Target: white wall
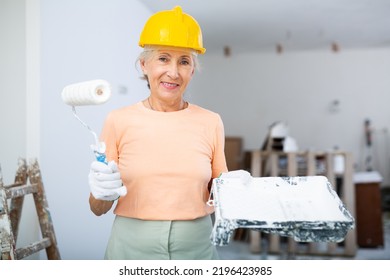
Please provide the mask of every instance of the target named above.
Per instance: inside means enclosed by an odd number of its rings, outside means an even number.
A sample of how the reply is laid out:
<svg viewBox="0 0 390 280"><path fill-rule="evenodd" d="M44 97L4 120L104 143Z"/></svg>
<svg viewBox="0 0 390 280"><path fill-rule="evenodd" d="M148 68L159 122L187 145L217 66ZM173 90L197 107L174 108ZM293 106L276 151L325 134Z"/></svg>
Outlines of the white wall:
<svg viewBox="0 0 390 280"><path fill-rule="evenodd" d="M363 125L366 118L370 119L375 130L373 136L374 144L375 166L385 178L386 185L390 183L390 139L389 135L390 125L390 80L387 76L390 72L390 49L372 49L370 50L342 50L337 53L323 51L284 53L280 55L273 53L261 53L239 54L226 58L221 54L207 54L201 59L202 71L194 79L187 96L194 102L221 113L225 124L226 136L243 136L245 148L249 150L260 148L270 125L276 121L286 121L290 129L290 135L297 139L300 149L329 150L337 146L343 150L352 152L355 158L357 171L362 167L361 160L364 143ZM334 100L339 100L339 112L330 112L329 107Z"/></svg>
<svg viewBox="0 0 390 280"><path fill-rule="evenodd" d="M2 89L0 93L0 129L1 133L0 142L0 162L5 184L13 182L19 156L24 156L26 152L26 105L25 101L26 95L26 75L25 70L26 64L25 7L25 0L1 0L0 3L0 66L0 82ZM12 122L5 120L13 120Z"/></svg>
<svg viewBox="0 0 390 280"><path fill-rule="evenodd" d="M26 158L30 155L37 157L37 136L39 136L39 129L36 125L39 115L36 115L36 80L28 73L27 67L33 75L37 73L35 61L37 58L33 34L36 35L35 31L31 29L36 21L33 17L36 11L31 11L30 4L36 0L30 0L27 5L24 0L0 0L0 7L0 83L2 87L0 95L0 129L1 133L0 142L0 165L3 178L3 184L8 185L14 182L15 174L19 157ZM34 203L31 195L25 197L17 242L18 247L25 246L37 240L39 231ZM37 258L38 254L29 257L29 259Z"/></svg>
<svg viewBox="0 0 390 280"><path fill-rule="evenodd" d="M93 136L73 115L70 108L61 101L61 92L64 86L76 82L103 78L111 83L113 95L109 102L100 106L78 107L77 111L80 118L99 135L106 113L115 108L128 105L144 98L147 92L146 84L139 79L140 75L135 68L135 61L141 49L137 45L143 24L151 14L139 1L116 0L67 0L42 0L41 6L42 42L42 52L41 79L42 87L41 110L41 164L60 251L63 259L99 259L103 257L113 218L111 213L98 218L90 211L88 202L89 192L87 177L90 164L94 158L89 146L95 142ZM126 87L127 94L119 94L119 87Z"/></svg>

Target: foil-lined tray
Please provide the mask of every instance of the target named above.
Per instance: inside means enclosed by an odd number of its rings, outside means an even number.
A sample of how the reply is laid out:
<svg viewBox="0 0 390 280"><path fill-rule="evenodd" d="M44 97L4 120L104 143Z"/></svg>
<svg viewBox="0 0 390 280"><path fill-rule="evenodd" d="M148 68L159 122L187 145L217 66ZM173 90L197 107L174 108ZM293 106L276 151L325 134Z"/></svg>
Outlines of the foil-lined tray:
<svg viewBox="0 0 390 280"><path fill-rule="evenodd" d="M353 217L338 196L333 187L325 176L300 176L298 177L254 177L249 183L245 184L238 178L218 178L213 180L211 193L212 199L207 203L215 206L215 222L211 237L212 244L221 246L229 243L232 234L236 228L245 228L292 237L299 242L340 242L344 240L346 235L350 229L354 228L355 222Z"/></svg>

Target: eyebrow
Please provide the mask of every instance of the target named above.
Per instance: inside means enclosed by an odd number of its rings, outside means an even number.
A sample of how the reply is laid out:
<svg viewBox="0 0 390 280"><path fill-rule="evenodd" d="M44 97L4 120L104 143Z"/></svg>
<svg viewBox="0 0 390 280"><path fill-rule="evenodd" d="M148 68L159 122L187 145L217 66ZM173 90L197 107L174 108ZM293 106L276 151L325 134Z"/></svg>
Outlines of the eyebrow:
<svg viewBox="0 0 390 280"><path fill-rule="evenodd" d="M190 58L192 57L191 54L183 54L185 55L181 55L180 58ZM172 55L170 53L166 52L161 52L157 54L160 55L166 55L172 57Z"/></svg>

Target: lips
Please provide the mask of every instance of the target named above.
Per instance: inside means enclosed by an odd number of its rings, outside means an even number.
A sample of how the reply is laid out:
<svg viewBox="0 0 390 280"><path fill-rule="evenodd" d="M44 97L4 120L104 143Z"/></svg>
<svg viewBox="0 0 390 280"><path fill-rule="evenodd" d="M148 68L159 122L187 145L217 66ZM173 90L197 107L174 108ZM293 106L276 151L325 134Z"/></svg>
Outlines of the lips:
<svg viewBox="0 0 390 280"><path fill-rule="evenodd" d="M164 87L169 89L173 89L180 86L179 85L179 84L174 83L162 82L161 83L163 87L164 85Z"/></svg>

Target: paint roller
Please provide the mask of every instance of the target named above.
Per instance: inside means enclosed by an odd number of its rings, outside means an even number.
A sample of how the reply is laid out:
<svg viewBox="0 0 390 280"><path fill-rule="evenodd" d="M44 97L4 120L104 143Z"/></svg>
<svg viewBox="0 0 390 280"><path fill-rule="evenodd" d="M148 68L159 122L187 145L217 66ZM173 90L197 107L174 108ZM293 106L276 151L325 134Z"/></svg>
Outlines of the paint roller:
<svg viewBox="0 0 390 280"><path fill-rule="evenodd" d="M111 95L111 89L110 85L107 81L103 80L90 80L92 81L87 81L68 85L64 88L61 95L64 102L68 105L72 106L72 110L73 114L93 135L96 143L90 146L94 153L97 160L104 163L107 163L105 152L105 142L99 142L97 135L86 123L81 120L77 114L75 106L95 105L99 105L107 102Z"/></svg>

